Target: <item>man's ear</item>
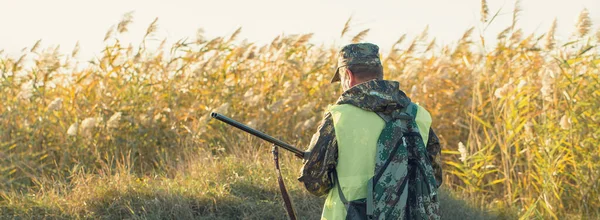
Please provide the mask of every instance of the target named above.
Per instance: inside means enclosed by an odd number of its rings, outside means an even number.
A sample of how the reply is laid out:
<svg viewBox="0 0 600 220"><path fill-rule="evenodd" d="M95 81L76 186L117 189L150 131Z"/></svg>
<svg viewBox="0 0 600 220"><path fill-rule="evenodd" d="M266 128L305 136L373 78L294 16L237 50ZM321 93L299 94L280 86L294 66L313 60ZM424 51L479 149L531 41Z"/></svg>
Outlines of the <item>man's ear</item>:
<svg viewBox="0 0 600 220"><path fill-rule="evenodd" d="M346 79L347 79L351 82L352 82L356 79L354 79L354 75L350 70L349 68L345 68L346 72L345 70Z"/></svg>
<svg viewBox="0 0 600 220"><path fill-rule="evenodd" d="M346 76L348 80L350 83L350 87L351 87L356 84L356 79L354 75L350 70L349 68L346 68Z"/></svg>

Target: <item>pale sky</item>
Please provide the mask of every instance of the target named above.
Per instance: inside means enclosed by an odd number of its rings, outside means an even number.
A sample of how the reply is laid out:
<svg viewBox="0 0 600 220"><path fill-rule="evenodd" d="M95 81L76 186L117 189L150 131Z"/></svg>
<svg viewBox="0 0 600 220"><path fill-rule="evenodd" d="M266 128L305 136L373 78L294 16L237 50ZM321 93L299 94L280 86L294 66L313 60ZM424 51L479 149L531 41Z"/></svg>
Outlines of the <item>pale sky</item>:
<svg viewBox="0 0 600 220"><path fill-rule="evenodd" d="M63 52L70 53L78 40L81 46L80 58L86 60L101 52L106 31L113 25L117 24L125 12L134 11L134 22L130 27L130 32L121 37L122 41L138 44L150 23L158 16L159 29L156 38L166 38L171 42L187 37L193 39L198 28L204 29L207 37L226 36L234 32L238 27L242 27L240 38L261 44L269 42L280 34L295 34L314 33L312 43L338 46L347 43L349 39L340 39L340 33L346 21L352 14L353 18L351 36L366 28L372 29L365 40L380 45L383 51L390 47L402 34L408 34L408 40L417 35L429 24L429 38L437 37L438 45L455 42L471 25L476 27L475 34L483 31L479 21L481 0L397 0L393 1L373 0L309 0L299 1L277 0L194 0L172 0L168 1L148 0L104 0L100 1L78 0L0 0L0 48L12 55L16 56L21 54L20 50L25 47L31 47L38 39L42 39L42 46L47 47L59 44ZM531 33L541 34L549 29L554 18L558 19L558 39L564 41L575 31L575 25L579 14L585 7L589 10L593 25L593 34L600 28L600 0L521 0L522 12L517 26L524 29L525 36ZM499 32L511 24L514 0L488 0L491 17L497 10L501 10L500 15L486 31L486 39L493 40Z"/></svg>

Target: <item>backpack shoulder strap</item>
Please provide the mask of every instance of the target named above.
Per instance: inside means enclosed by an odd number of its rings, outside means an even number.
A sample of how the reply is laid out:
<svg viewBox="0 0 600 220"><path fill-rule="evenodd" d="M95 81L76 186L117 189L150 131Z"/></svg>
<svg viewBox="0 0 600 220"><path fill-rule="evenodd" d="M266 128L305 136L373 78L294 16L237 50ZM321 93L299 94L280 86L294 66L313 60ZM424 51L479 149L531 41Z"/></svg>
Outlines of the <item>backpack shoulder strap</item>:
<svg viewBox="0 0 600 220"><path fill-rule="evenodd" d="M386 156L378 159L379 166L376 166L375 175L368 181L367 204L367 214L373 216L378 216L382 211L382 203L393 202L399 202L399 200L393 201L388 201L384 198L392 198L383 196L383 189L392 185L400 184L398 189L405 189L409 179L407 176L402 178L397 178L391 181L402 181L395 183L381 183L382 176L387 173L388 175L397 171L389 170L390 163L395 162L396 168L399 164L407 164L408 159L407 150L408 145L407 138L413 129L411 129L415 122L416 116L416 105L411 102L402 109L398 109L388 114L377 113L387 123L378 141L378 155L384 155Z"/></svg>
<svg viewBox="0 0 600 220"><path fill-rule="evenodd" d="M403 120L407 123L400 123L400 127L405 125L411 126L411 121L415 120L416 114L414 114L412 109L416 106L412 102L407 106L405 107L403 111L398 114L387 115L379 112L377 113L386 123L386 127L388 123L394 123L399 120ZM389 155L391 156L386 160L384 165L378 170L377 174L375 174L373 179L376 183L380 178L384 171L391 162L393 157L398 151L400 145L396 144L394 148ZM405 133L406 128L402 128L403 134L401 135L405 136L410 133ZM404 145L406 146L406 143L404 137L400 140L402 140Z"/></svg>

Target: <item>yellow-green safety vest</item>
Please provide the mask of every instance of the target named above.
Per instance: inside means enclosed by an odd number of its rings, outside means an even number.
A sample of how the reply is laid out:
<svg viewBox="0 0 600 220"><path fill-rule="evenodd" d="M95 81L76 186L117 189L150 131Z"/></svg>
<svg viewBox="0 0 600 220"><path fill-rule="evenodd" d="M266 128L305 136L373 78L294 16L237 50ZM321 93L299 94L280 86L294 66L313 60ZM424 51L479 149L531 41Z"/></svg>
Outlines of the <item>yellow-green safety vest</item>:
<svg viewBox="0 0 600 220"><path fill-rule="evenodd" d="M366 198L367 194L367 182L374 175L375 163L376 146L379 136L385 125L384 120L379 117L376 113L364 110L349 104L328 106L328 110L332 116L338 148L338 159L336 169L341 189L348 201ZM339 198L337 185L335 185L329 192L323 208L322 219L329 220L338 220L346 218L346 211L344 205ZM418 106L416 120L418 128L426 146L429 134L429 130L432 120L430 114L423 107Z"/></svg>

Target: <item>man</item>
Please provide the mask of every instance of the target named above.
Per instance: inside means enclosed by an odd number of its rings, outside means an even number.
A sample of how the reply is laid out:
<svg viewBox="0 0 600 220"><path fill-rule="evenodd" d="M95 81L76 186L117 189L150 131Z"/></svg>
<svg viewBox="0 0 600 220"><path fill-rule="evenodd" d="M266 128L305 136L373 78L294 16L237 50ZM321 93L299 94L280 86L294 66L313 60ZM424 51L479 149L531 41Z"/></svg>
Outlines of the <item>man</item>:
<svg viewBox="0 0 600 220"><path fill-rule="evenodd" d="M385 183L385 187L375 186L386 200L383 207L375 201L375 212L373 217L379 219L412 219L416 218L439 219L439 205L436 194L438 187L442 184L441 149L436 133L430 127L432 118L425 109L413 103L399 88L399 82L383 80L383 70L379 55L379 46L368 43L345 45L339 53L337 70L331 82L340 81L344 92L334 106L329 106L317 131L314 135L308 148L311 153L304 163L299 181L303 182L308 191L317 196L328 194L322 214L322 219L352 219L342 201L352 201L366 198L372 193L367 187L375 174L375 170L382 169L389 173L384 175L390 182L390 176L394 176L398 182ZM413 119L419 129L413 128L419 139L402 137L407 131L392 130L393 123L386 123L391 120L393 114L409 112L409 108L414 110ZM380 155L384 148L393 149L398 142L406 144L406 140L420 140L425 157L418 158L418 149L403 148L405 157L399 156L391 163L385 164L386 156ZM415 176L421 166L426 168L419 170L430 174L432 184L428 185L426 175ZM433 183L432 196L420 197L417 193L427 191ZM406 122L409 128L411 127L410 122ZM389 141L396 137L395 142ZM391 151L401 155L397 151Z"/></svg>

